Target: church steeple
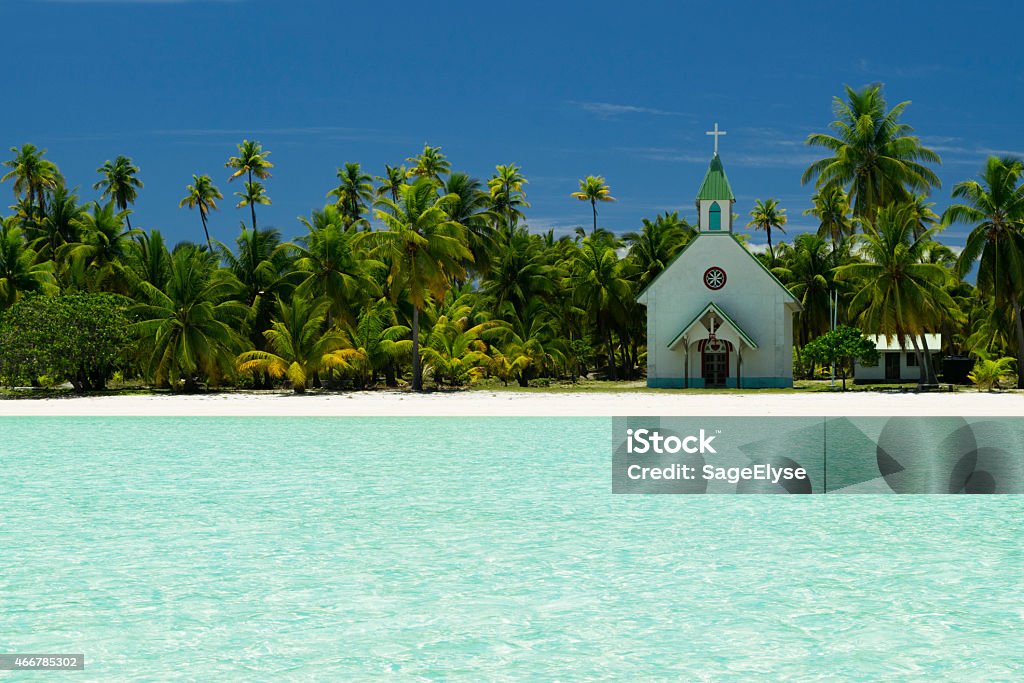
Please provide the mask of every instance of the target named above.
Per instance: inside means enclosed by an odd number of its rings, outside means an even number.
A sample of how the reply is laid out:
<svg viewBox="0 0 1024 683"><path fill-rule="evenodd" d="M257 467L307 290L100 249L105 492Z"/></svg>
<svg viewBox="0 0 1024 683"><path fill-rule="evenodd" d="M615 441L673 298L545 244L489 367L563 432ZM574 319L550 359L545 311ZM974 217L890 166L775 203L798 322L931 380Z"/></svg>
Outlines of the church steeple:
<svg viewBox="0 0 1024 683"><path fill-rule="evenodd" d="M697 195L698 225L700 232L731 232L732 224L732 207L736 200L731 188L718 153L718 136L727 134L719 130L716 122L714 130L707 133L715 136L715 151Z"/></svg>

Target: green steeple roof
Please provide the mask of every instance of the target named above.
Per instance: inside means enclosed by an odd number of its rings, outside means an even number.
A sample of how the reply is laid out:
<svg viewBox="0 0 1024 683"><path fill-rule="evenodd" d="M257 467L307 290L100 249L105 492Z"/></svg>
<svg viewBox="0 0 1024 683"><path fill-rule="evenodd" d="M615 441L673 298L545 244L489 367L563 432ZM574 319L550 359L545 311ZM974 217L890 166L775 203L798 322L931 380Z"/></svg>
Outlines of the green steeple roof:
<svg viewBox="0 0 1024 683"><path fill-rule="evenodd" d="M736 200L730 186L722 163L718 155L714 154L697 196L697 200Z"/></svg>

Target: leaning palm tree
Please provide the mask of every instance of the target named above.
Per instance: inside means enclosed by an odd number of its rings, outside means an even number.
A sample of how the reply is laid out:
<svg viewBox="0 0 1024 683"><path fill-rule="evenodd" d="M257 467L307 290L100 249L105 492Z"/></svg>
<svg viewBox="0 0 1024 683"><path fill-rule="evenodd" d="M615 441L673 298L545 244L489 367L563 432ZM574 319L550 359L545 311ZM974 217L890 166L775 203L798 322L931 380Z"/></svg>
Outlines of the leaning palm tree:
<svg viewBox="0 0 1024 683"><path fill-rule="evenodd" d="M257 232L257 227L254 206L258 204L263 205L270 205L272 202L269 196L267 195L263 184L257 181L253 182L246 181L244 192L235 192L234 195L240 199L235 208L240 208L248 206L252 209L252 227L254 232Z"/></svg>
<svg viewBox="0 0 1024 683"><path fill-rule="evenodd" d="M407 178L428 178L440 185L440 177L450 172L451 164L441 152L441 147L432 147L425 143L423 151L419 155L406 159L412 165L407 172Z"/></svg>
<svg viewBox="0 0 1024 683"><path fill-rule="evenodd" d="M45 148L41 150L30 144L24 144L21 148L11 147L10 151L15 153L15 158L3 162L3 166L12 169L2 177L0 182L14 179L14 191L17 198L26 197L29 203L30 216L34 217L36 209L40 218L46 217L45 194L63 185L64 179L55 164L43 158L46 152Z"/></svg>
<svg viewBox="0 0 1024 683"><path fill-rule="evenodd" d="M207 226L207 216L211 210L217 210L216 201L223 199L222 193L212 182L210 176L204 175L193 175L193 184L186 186L187 194L179 203L179 207L198 208L208 248L212 252L213 248Z"/></svg>
<svg viewBox="0 0 1024 683"><path fill-rule="evenodd" d="M0 311L7 309L23 295L42 292L47 288L53 288L52 261L38 262L36 254L27 244L22 230L14 226L11 218L0 222Z"/></svg>
<svg viewBox="0 0 1024 683"><path fill-rule="evenodd" d="M893 205L879 210L876 222L860 238L861 252L866 262L842 265L835 270L835 280L852 282L855 292L850 303L851 316L856 318L861 328L868 332L897 338L901 345L908 336L922 359L922 383L934 383L934 375L925 333L933 330L943 311L953 311L957 306L945 289L949 273L941 265L924 262L924 254L930 247L935 229L930 229L915 238L915 217L912 207L905 205ZM918 337L925 347L918 349Z"/></svg>
<svg viewBox="0 0 1024 683"><path fill-rule="evenodd" d="M270 350L251 350L239 355L237 359L238 371L242 373L265 373L276 379L286 378L295 393L305 393L310 378L321 370L332 369L346 370L350 368L347 357L352 351L344 348L345 336L337 329L325 329L326 313L331 304L326 298L308 299L299 295L289 303L279 300L276 306L276 315L271 327L263 332Z"/></svg>
<svg viewBox="0 0 1024 683"><path fill-rule="evenodd" d="M216 255L191 245L177 248L170 260L167 281L163 290L148 282L139 282L141 302L131 310L137 321L129 328L141 344L144 372L158 384L168 384L173 388L182 380L186 391L195 391L203 379L217 381L233 372L239 339L236 330L241 328L247 314L247 307L236 298L241 286L229 272L216 269Z"/></svg>
<svg viewBox="0 0 1024 683"><path fill-rule="evenodd" d="M445 208L450 199L446 197L437 198L435 182L425 176L411 185L402 186L399 203L386 198L378 199L376 216L387 227L386 231L371 233L382 260L391 263L390 281L394 283L393 296L403 290L413 309L412 332L413 390L421 391L423 386L419 347L419 318L431 295L438 300L442 299L453 278L465 278L465 264L473 259L466 243L465 229L449 218Z"/></svg>
<svg viewBox="0 0 1024 683"><path fill-rule="evenodd" d="M944 224L958 222L974 224L958 261L958 270L962 277L978 262L977 286L982 295L993 297L996 310L1008 306L1013 310L1016 338L1018 367L1024 360L1024 322L1021 309L1020 293L1024 287L1024 186L1020 183L1024 172L1024 162L1014 158L999 158L992 156L987 161L978 181L972 180L959 183L953 188L953 196L963 201L946 209L943 219ZM1024 388L1024 371L1018 378L1018 388Z"/></svg>
<svg viewBox="0 0 1024 683"><path fill-rule="evenodd" d="M339 185L328 193L328 197L336 197L338 205L350 225L360 221L368 203L374 197L374 190L371 176L361 170L361 165L357 162L347 162L344 167L337 168L337 177L339 181Z"/></svg>
<svg viewBox="0 0 1024 683"><path fill-rule="evenodd" d="M878 209L895 201L906 201L913 192L925 192L941 184L938 177L925 163L940 163L940 157L933 151L923 146L909 125L900 122L900 118L910 102L905 101L888 110L881 85L875 84L856 90L846 85L846 101L834 97L832 109L837 119L829 125L833 134L811 134L806 141L808 145L822 148L833 155L810 164L802 176L802 183L816 181L818 188L833 186L846 189L853 202L854 215L871 219Z"/></svg>
<svg viewBox="0 0 1024 683"><path fill-rule="evenodd" d="M850 209L848 197L841 187L829 186L821 189L812 196L813 207L804 211L804 215L811 215L818 219L819 225L817 232L819 238L830 238L834 250L844 238L853 234L854 224L850 217Z"/></svg>
<svg viewBox="0 0 1024 683"><path fill-rule="evenodd" d="M610 194L610 189L603 176L586 176L586 178L579 180L579 191L571 193L571 196L581 201L588 201L592 204L593 220L593 234L597 233L597 211L596 206L597 202L610 202L617 201Z"/></svg>
<svg viewBox="0 0 1024 683"><path fill-rule="evenodd" d="M779 207L777 200L770 198L763 201L759 199L755 201L755 206L750 213L751 219L746 226L761 230L766 233L771 265L774 265L775 257L772 242L772 229L785 233L783 227L787 222L786 210Z"/></svg>
<svg viewBox="0 0 1024 683"><path fill-rule="evenodd" d="M112 162L108 160L96 171L104 177L93 185L93 189L102 190L101 199L111 199L123 214L129 230L132 228L128 211L130 205L136 201L139 189L143 188L143 184L137 177L138 169L127 156L120 155Z"/></svg>
<svg viewBox="0 0 1024 683"><path fill-rule="evenodd" d="M260 180L264 180L272 176L268 170L274 166L267 159L271 152L263 150L261 144L257 141L244 140L241 144L237 145L238 155L230 157L225 166L235 170L229 177L229 182L241 176L246 175L247 194L252 185L254 177ZM252 227L256 231L255 204L260 203L269 203L269 199L267 202L251 201L247 202L251 209Z"/></svg>

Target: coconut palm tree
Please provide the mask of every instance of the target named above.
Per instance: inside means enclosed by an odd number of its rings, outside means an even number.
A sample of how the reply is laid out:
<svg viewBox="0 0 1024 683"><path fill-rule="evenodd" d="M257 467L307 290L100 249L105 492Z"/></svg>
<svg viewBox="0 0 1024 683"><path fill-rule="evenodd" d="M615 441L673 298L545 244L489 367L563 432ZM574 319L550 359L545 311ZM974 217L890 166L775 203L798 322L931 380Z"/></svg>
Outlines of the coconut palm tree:
<svg viewBox="0 0 1024 683"><path fill-rule="evenodd" d="M502 227L506 236L511 235L515 223L524 217L522 208L530 208L523 186L529 182L521 172L521 167L514 164L496 166L496 172L488 181L488 188L491 204L491 211L496 219L501 219Z"/></svg>
<svg viewBox="0 0 1024 683"><path fill-rule="evenodd" d="M257 227L254 206L258 204L263 205L270 205L272 202L270 198L266 193L263 184L257 181L251 182L246 181L244 192L235 192L234 195L240 199L235 208L241 208L248 205L252 211L252 227L254 232L257 232Z"/></svg>
<svg viewBox="0 0 1024 683"><path fill-rule="evenodd" d="M439 198L436 191L435 181L428 177L422 177L413 184L402 186L399 203L387 198L378 198L375 216L385 224L387 231L372 233L378 252L383 260L392 264L389 279L395 286L393 296L403 290L413 308L412 334L413 374L412 389L422 391L422 372L419 347L419 318L430 297L441 300L453 280L466 277L465 263L472 261L472 254L468 249L464 227L451 220L446 212L446 205L452 200L447 196Z"/></svg>
<svg viewBox="0 0 1024 683"><path fill-rule="evenodd" d="M221 242L217 244L218 251L224 265L242 285L239 297L250 309L249 323L250 337L255 348L262 348L263 336L261 332L269 327L275 301L290 290L291 260L286 250L281 249L281 236L279 231L274 229L255 231L245 228L244 223L236 242L237 254Z"/></svg>
<svg viewBox="0 0 1024 683"><path fill-rule="evenodd" d="M502 369L511 377L516 379L521 387L528 387L530 379L564 361L565 355L555 335L555 324L543 302L538 299L532 299L521 313L511 312L498 334L501 340L499 344Z"/></svg>
<svg viewBox="0 0 1024 683"><path fill-rule="evenodd" d="M803 234L796 237L792 245L780 258L781 265L771 270L801 302L802 308L797 315L797 345L803 346L813 339L829 331L831 324L831 308L830 295L834 286L833 271L838 264L837 251L829 248L822 237L811 234Z"/></svg>
<svg viewBox="0 0 1024 683"><path fill-rule="evenodd" d="M326 298L310 299L298 295L289 303L279 299L276 304L276 315L271 327L263 332L269 351L251 350L240 354L237 359L237 370L242 373L265 373L276 379L286 378L295 393L305 393L310 377L324 370L346 370L350 368L347 358L352 352L344 347L345 339L343 334L335 328L326 328L326 314L331 304Z"/></svg>
<svg viewBox="0 0 1024 683"><path fill-rule="evenodd" d="M844 238L853 234L855 226L850 217L850 210L848 197L841 187L833 186L827 186L822 188L811 197L813 207L804 211L804 215L811 215L818 219L819 223L817 234L818 238L830 238L834 250Z"/></svg>
<svg viewBox="0 0 1024 683"><path fill-rule="evenodd" d="M102 190L100 199L111 199L123 214L129 230L132 228L128 209L137 199L138 190L142 188L143 184L137 177L139 169L132 162L130 158L120 155L112 162L108 160L96 171L104 177L93 185L93 189Z"/></svg>
<svg viewBox="0 0 1024 683"><path fill-rule="evenodd" d="M122 275L129 251L132 238L141 231L131 228L125 229L126 210L118 210L115 204L115 199L104 204L93 203L91 212L83 213L80 222L80 242L64 244L60 249L60 259L68 261L80 261L84 268L95 273L94 283L100 287L109 285L116 290L124 290Z"/></svg>
<svg viewBox="0 0 1024 683"><path fill-rule="evenodd" d="M775 258L772 240L772 228L784 233L783 227L787 222L786 210L779 207L777 200L770 198L763 201L759 199L755 200L755 206L750 213L751 219L746 226L761 230L766 233L770 259L770 263L774 266Z"/></svg>
<svg viewBox="0 0 1024 683"><path fill-rule="evenodd" d="M374 376L382 370L386 374L389 387L394 385L394 373L391 369L399 362L408 357L412 349L412 340L407 338L411 331L408 326L392 324L395 312L383 301L379 301L363 309L354 325L347 325L343 331L345 341L344 346L352 351L348 358L360 386L366 386L374 381Z"/></svg>
<svg viewBox="0 0 1024 683"><path fill-rule="evenodd" d="M158 384L169 384L173 389L182 380L186 391L195 391L203 378L216 382L233 373L239 340L236 330L241 329L249 308L236 299L241 286L230 273L216 268L216 255L191 245L185 245L175 250L169 262L168 278L163 290L145 281L139 283L141 302L131 309L138 321L129 328L141 345L144 372Z"/></svg>
<svg viewBox="0 0 1024 683"><path fill-rule="evenodd" d="M179 208L188 206L191 210L198 207L208 248L212 252L213 248L207 225L207 218L210 211L217 209L216 201L224 199L222 193L212 182L211 176L204 175L193 175L193 184L186 186L187 194L179 203Z"/></svg>
<svg viewBox="0 0 1024 683"><path fill-rule="evenodd" d="M978 262L977 287L983 295L993 297L996 309L1009 306L1013 312L1017 346L1018 368L1024 360L1024 322L1021 315L1020 293L1024 287L1024 186L1020 183L1024 172L1024 164L1019 159L990 156L978 180L960 182L953 188L953 197L963 201L947 208L942 219L945 225L958 222L974 225L958 260L958 270L962 278ZM1018 378L1018 388L1024 388L1024 371Z"/></svg>
<svg viewBox="0 0 1024 683"><path fill-rule="evenodd" d="M493 260L491 269L481 283L481 290L492 310L503 315L509 307L516 316L522 314L530 301L537 299L549 299L555 292L557 268L547 262L540 239L521 228L516 230L507 242L497 247L497 253L491 256Z"/></svg>
<svg viewBox="0 0 1024 683"><path fill-rule="evenodd" d="M11 170L0 179L0 183L14 179L14 190L16 198L26 197L28 201L29 214L34 220L36 209L41 219L46 216L45 195L63 185L64 179L56 165L42 157L47 153L45 149L40 150L31 144L25 143L21 148L11 147L10 151L15 153L15 157L2 163Z"/></svg>
<svg viewBox="0 0 1024 683"><path fill-rule="evenodd" d="M407 170L405 166L400 166L394 167L385 164L385 176L375 176L378 184L374 194L378 197L389 195L397 204L400 188L406 184L407 176Z"/></svg>
<svg viewBox="0 0 1024 683"><path fill-rule="evenodd" d="M660 274L693 236L695 232L687 222L679 217L677 212L666 212L652 221L643 218L640 232L630 232L623 235L623 240L629 247L629 255L636 264L638 270L637 283L641 290Z"/></svg>
<svg viewBox="0 0 1024 683"><path fill-rule="evenodd" d="M925 262L924 255L930 246L935 229L930 229L915 238L916 219L913 207L904 204L888 206L878 211L876 221L859 239L865 262L842 265L835 269L835 278L840 281L850 281L856 291L850 303L851 314L865 331L897 338L900 342L909 337L922 358L922 383L935 383L935 378L925 334L934 330L944 310L953 310L957 306L944 288L949 274L941 265ZM918 335L924 344L924 349L918 349Z"/></svg>
<svg viewBox="0 0 1024 683"><path fill-rule="evenodd" d="M134 240L130 243L126 260L126 271L130 284L135 290L139 290L140 283L146 282L160 289L164 288L170 273L170 264L171 256L167 248L162 234L157 229L149 232L140 232L136 234Z"/></svg>
<svg viewBox="0 0 1024 683"><path fill-rule="evenodd" d="M425 143L423 151L417 156L408 158L407 162L411 165L406 174L408 178L427 178L439 185L441 181L441 176L449 173L452 165L441 152L441 147L432 147Z"/></svg>
<svg viewBox="0 0 1024 683"><path fill-rule="evenodd" d="M597 230L597 202L612 202L617 200L610 195L610 189L603 176L588 176L583 179L579 180L579 191L571 193L571 196L581 201L587 201L591 203L593 216L593 233L596 234Z"/></svg>
<svg viewBox="0 0 1024 683"><path fill-rule="evenodd" d="M613 330L625 319L626 301L633 296L633 290L624 274L622 264L616 254L615 246L604 241L587 237L583 241L570 266L566 284L575 302L589 315L596 326L599 337L606 346L609 373L614 379L618 374L612 335Z"/></svg>
<svg viewBox="0 0 1024 683"><path fill-rule="evenodd" d="M833 111L836 118L830 125L833 134L811 134L806 141L808 145L822 148L833 155L810 164L802 176L802 183L815 181L820 189L829 186L844 188L853 200L853 208L855 216L871 219L878 209L896 201L907 201L911 193L928 191L941 184L937 175L924 164L941 162L935 152L923 146L909 125L899 121L910 102L905 101L888 110L881 85L875 84L856 90L846 85L846 102L837 97L833 99Z"/></svg>
<svg viewBox="0 0 1024 683"><path fill-rule="evenodd" d="M423 364L430 372L436 384L440 386L447 380L452 386L473 381L483 376L489 359L486 353L487 345L481 338L484 333L498 325L494 320L472 325L467 318L451 318L442 314L430 329L421 351Z"/></svg>
<svg viewBox="0 0 1024 683"><path fill-rule="evenodd" d="M361 170L359 162L347 162L343 168L339 167L336 174L340 184L328 193L328 197L336 197L338 205L349 224L360 221L368 203L374 196L374 190L371 176Z"/></svg>
<svg viewBox="0 0 1024 683"><path fill-rule="evenodd" d="M496 234L489 209L489 198L479 180L461 172L452 172L442 185L442 192L451 198L446 205L446 210L451 220L460 224L465 228L469 248L473 255L473 270L478 273L486 272L490 265L490 258L495 250Z"/></svg>
<svg viewBox="0 0 1024 683"><path fill-rule="evenodd" d="M270 155L270 151L264 151L260 143L256 141L243 140L241 144L237 145L238 154L229 158L225 165L235 171L229 176L229 182L241 176L246 176L246 193L236 193L236 196L247 196L248 200L238 206L249 205L251 210L252 226L256 231L255 204L269 204L269 198L265 201L258 201L257 198L266 195L262 191L262 185L258 184L261 191L256 192L253 183L253 178L264 180L272 176L269 171L274 165L266 158Z"/></svg>
<svg viewBox="0 0 1024 683"><path fill-rule="evenodd" d="M326 297L331 303L327 313L328 326L333 326L336 320L350 322L356 320L355 312L360 304L379 294L379 288L373 277L374 273L383 269L383 264L369 257L363 247L366 233L359 233L351 226L347 225L337 206L329 204L319 211L313 211L311 218L299 218L307 231L306 235L282 247L294 252L295 259L297 295L312 298Z"/></svg>
<svg viewBox="0 0 1024 683"><path fill-rule="evenodd" d="M15 226L11 219L0 221L0 311L7 309L25 294L39 293L53 286L52 261L38 262L36 253L27 245L23 230Z"/></svg>
<svg viewBox="0 0 1024 683"><path fill-rule="evenodd" d="M48 213L29 232L32 242L32 247L41 259L52 259L57 263L62 246L80 241L82 222L86 213L86 207L78 204L78 197L74 191L70 191L61 184L53 192Z"/></svg>

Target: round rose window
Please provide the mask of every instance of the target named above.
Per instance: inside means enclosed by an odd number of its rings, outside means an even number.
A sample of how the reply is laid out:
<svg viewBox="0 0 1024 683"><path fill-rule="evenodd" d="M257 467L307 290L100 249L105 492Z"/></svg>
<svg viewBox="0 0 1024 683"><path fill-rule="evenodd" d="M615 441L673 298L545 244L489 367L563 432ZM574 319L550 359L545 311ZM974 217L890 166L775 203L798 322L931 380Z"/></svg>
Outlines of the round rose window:
<svg viewBox="0 0 1024 683"><path fill-rule="evenodd" d="M706 270L703 277L704 284L711 290L719 290L726 284L727 278L725 271L719 267L715 266Z"/></svg>

